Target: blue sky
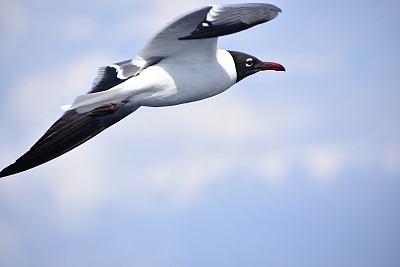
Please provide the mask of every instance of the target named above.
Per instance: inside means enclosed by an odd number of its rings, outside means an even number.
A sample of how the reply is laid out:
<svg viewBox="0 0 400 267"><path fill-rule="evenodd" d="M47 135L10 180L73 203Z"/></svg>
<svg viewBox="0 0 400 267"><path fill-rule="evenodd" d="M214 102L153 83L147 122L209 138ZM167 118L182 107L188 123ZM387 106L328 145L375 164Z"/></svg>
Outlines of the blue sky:
<svg viewBox="0 0 400 267"><path fill-rule="evenodd" d="M165 108L142 108L124 120L68 154L39 167L0 181L0 266L315 266L400 266L400 75L399 1L384 0L377 3L361 1L270 1L284 10L277 19L243 32L219 39L219 47L249 53L267 61L275 61L285 65L287 73L264 72L244 80L219 96L199 102ZM24 153L62 113L60 106L71 103L75 96L88 91L99 66L132 58L151 34L177 15L210 2L200 1L68 1L61 3L46 0L25 2L7 0L0 3L0 70L2 83L0 113L0 164L3 168Z"/></svg>

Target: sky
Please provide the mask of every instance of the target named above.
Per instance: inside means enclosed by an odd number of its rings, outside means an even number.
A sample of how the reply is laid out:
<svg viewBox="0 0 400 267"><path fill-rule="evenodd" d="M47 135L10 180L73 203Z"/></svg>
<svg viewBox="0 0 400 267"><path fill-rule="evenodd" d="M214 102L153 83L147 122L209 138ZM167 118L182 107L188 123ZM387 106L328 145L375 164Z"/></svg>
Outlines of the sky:
<svg viewBox="0 0 400 267"><path fill-rule="evenodd" d="M249 77L222 94L199 102L164 108L141 108L125 119L74 150L50 162L20 174L0 179L0 266L20 267L51 266L193 266L400 266L400 31L400 1L300 1L278 0L272 3L284 10L275 20L219 40L219 48L246 52L264 60L278 62L285 66L287 72L264 72ZM99 67L132 58L150 36L171 19L187 11L211 3L200 0L176 1L134 0L96 1L2 0L0 4L0 71L1 75L0 106L0 168L6 167L29 149L62 113L60 106L71 103L75 97L88 91ZM219 1L218 3L237 3L241 1Z"/></svg>

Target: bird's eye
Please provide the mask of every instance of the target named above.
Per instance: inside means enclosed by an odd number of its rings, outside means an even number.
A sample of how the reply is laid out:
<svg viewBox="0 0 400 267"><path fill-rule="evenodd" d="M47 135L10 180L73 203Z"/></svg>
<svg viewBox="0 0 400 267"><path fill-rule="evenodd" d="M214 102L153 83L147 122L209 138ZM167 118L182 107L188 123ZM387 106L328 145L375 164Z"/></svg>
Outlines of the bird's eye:
<svg viewBox="0 0 400 267"><path fill-rule="evenodd" d="M252 58L247 58L249 59L246 59L245 63L246 67L250 67L253 66L254 63Z"/></svg>

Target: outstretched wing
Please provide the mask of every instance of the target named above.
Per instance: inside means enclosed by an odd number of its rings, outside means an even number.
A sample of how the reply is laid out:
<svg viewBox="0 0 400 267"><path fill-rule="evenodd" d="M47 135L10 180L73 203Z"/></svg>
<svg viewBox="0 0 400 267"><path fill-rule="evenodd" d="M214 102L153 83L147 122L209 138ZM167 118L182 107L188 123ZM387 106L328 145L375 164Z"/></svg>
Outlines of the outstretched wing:
<svg viewBox="0 0 400 267"><path fill-rule="evenodd" d="M70 110L64 113L62 117L52 125L46 133L33 145L31 149L13 163L0 172L0 177L4 177L24 171L42 164L55 158L67 152L85 142L125 117L137 109L138 107L130 105L128 101L100 107L85 113L79 113L74 110Z"/></svg>
<svg viewBox="0 0 400 267"><path fill-rule="evenodd" d="M205 56L210 55L215 56L215 52L217 43L217 37L238 32L273 19L281 12L281 9L271 4L258 3L256 4L241 4L219 5L213 5L200 8L177 18L168 24L158 32L149 40L138 54L136 59L145 59L156 56L163 57L186 54L195 51Z"/></svg>
<svg viewBox="0 0 400 267"><path fill-rule="evenodd" d="M222 36L238 32L273 19L282 11L277 7L270 4L263 4L249 3L247 4L215 5L208 11L206 18L204 18L190 34L179 38L179 40L198 39L216 37Z"/></svg>

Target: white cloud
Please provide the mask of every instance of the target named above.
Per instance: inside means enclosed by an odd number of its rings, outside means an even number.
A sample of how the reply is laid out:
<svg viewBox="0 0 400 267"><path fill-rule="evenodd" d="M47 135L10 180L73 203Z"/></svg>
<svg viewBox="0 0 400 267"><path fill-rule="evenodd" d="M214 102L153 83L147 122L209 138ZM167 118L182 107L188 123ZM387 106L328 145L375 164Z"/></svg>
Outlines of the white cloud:
<svg viewBox="0 0 400 267"><path fill-rule="evenodd" d="M44 132L62 113L59 106L72 101L75 96L87 92L96 73L97 67L109 61L109 57L105 55L89 55L76 59L71 59L72 63L60 61L56 68L38 69L25 76L11 91L12 93L7 108L13 116L7 116L3 124L8 130L1 133L2 140L9 140L2 147L0 159L2 163L9 164L27 150ZM54 210L55 219L59 219L60 225L73 230L87 221L104 198L105 188L101 167L106 165L100 162L95 149L90 146L86 147L73 155L64 155L68 160L59 160L54 164L50 163L21 174L21 183L24 178L33 181L31 176L40 173L34 187L49 193ZM14 207L20 202L15 201L14 194L2 194ZM17 144L12 125L25 130L17 134L20 136ZM24 198L35 198L33 190L26 190ZM20 196L22 192L14 192L16 196ZM15 177L8 177L7 180ZM11 192L9 187L7 192Z"/></svg>
<svg viewBox="0 0 400 267"><path fill-rule="evenodd" d="M338 175L344 168L347 160L346 155L349 151L345 151L339 146L331 144L316 144L309 147L304 151L303 160L304 167L308 170L313 178L318 182L324 184L328 183L335 179Z"/></svg>
<svg viewBox="0 0 400 267"><path fill-rule="evenodd" d="M35 168L11 177L2 178L1 201L8 206L12 207L13 211L17 213L24 211L24 216L29 216L28 213L36 214L44 220L48 220L71 234L75 234L89 226L93 217L104 202L107 199L112 178L108 177L104 175L107 165L102 158L95 156L100 154L94 146L89 144L82 148L80 148L72 153L66 154L55 160ZM25 211L27 202L29 202L30 212Z"/></svg>
<svg viewBox="0 0 400 267"><path fill-rule="evenodd" d="M265 119L263 115L268 112L262 112L235 94L228 93L223 96L197 103L168 108L146 108L133 115L131 122L125 121L123 126L119 126L122 132L118 132L118 140L110 139L106 143L123 143L117 147L129 146L128 152L123 152L122 158L129 158L129 162L146 162L139 166L125 166L122 173L127 173L134 178L128 181L124 188L138 188L139 194L148 195L161 194L165 198L179 205L186 205L202 193L203 189L227 175L239 170L246 170L251 173L259 173L271 184L281 184L285 180L295 161L292 150L286 147L282 150L269 148L278 140L284 140L286 136L295 135L298 126L303 132L305 127L309 127L313 120L308 117L309 112L299 107L283 105L279 106L289 111L281 113L270 110L270 114L275 114L276 118L272 119ZM260 153L259 146L267 150ZM147 154L156 155L155 157L147 156ZM137 192L130 194L137 196ZM138 181L135 177L141 177Z"/></svg>
<svg viewBox="0 0 400 267"><path fill-rule="evenodd" d="M164 195L166 199L171 201L179 206L186 205L192 202L202 191L205 187L212 183L217 179L221 178L230 164L227 159L220 157L223 155L215 155L207 156L203 154L194 157L176 157L164 162L154 162L152 169L145 169L149 172L143 175L148 178L148 189L154 192Z"/></svg>
<svg viewBox="0 0 400 267"><path fill-rule="evenodd" d="M43 174L42 185L43 189L46 190L52 200L52 212L56 222L67 231L74 233L78 232L88 226L93 217L107 198L109 193L108 191L109 185L112 181L112 177L107 177L104 173L106 164L101 157L96 156L100 152L95 147L89 144L84 149L80 149L77 153L63 155L63 159L40 169L39 173Z"/></svg>
<svg viewBox="0 0 400 267"><path fill-rule="evenodd" d="M289 155L287 151L279 150L280 149L272 151L268 151L254 160L254 166L256 170L258 170L269 183L269 184L282 186L287 180L287 176L292 167L293 163L293 159L290 154Z"/></svg>
<svg viewBox="0 0 400 267"><path fill-rule="evenodd" d="M96 76L97 68L108 63L112 57L104 54L92 54L90 55L78 55L73 59L59 59L56 66L50 66L46 69L33 69L31 73L25 75L16 85L12 91L15 92L8 103L10 104L20 124L26 124L26 128L32 128L37 126L38 118L53 118L49 114L57 114L55 117L62 115L61 105L72 103L73 100L77 95L84 94L89 90L93 80Z"/></svg>

